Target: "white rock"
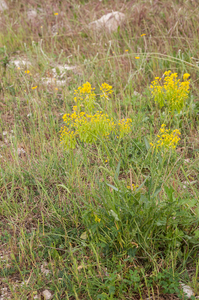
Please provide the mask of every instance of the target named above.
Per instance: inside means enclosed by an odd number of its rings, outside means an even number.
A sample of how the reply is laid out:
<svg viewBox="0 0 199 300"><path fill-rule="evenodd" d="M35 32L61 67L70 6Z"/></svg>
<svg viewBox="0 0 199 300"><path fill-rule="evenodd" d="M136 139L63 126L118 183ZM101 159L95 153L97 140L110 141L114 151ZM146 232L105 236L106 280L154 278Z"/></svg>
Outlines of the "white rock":
<svg viewBox="0 0 199 300"><path fill-rule="evenodd" d="M190 163L190 159L186 159L184 160L186 163Z"/></svg>
<svg viewBox="0 0 199 300"><path fill-rule="evenodd" d="M33 21L37 16L37 11L35 10L29 10L27 13L27 17L29 21Z"/></svg>
<svg viewBox="0 0 199 300"><path fill-rule="evenodd" d="M8 255L0 255L0 261L2 262L6 262L8 259Z"/></svg>
<svg viewBox="0 0 199 300"><path fill-rule="evenodd" d="M52 26L51 31L53 35L54 36L58 34L58 28L57 24L56 24Z"/></svg>
<svg viewBox="0 0 199 300"><path fill-rule="evenodd" d="M184 183L183 188L186 189L188 187L189 183L188 181L187 181L182 182Z"/></svg>
<svg viewBox="0 0 199 300"><path fill-rule="evenodd" d="M60 65L57 65L56 68L54 68L52 69L53 77L56 77L63 78L66 73L66 71L71 70L77 69L76 68L75 66L63 65L64 66ZM57 71L57 68L59 70L59 74Z"/></svg>
<svg viewBox="0 0 199 300"><path fill-rule="evenodd" d="M76 66L70 66L66 64L64 65L58 65L50 71L52 72L52 78L45 78L45 77L41 79L41 82L46 85L51 86L57 87L58 86L65 86L70 78L71 77L67 77L67 82L66 79L67 71L72 70L74 70L74 73L81 74L80 71L78 71Z"/></svg>
<svg viewBox="0 0 199 300"><path fill-rule="evenodd" d="M72 34L72 30L69 24L65 24L62 22L60 22L55 24L51 27L51 31L54 37L55 36L58 34L59 34L59 30L63 28L64 26L66 31L67 29L67 34Z"/></svg>
<svg viewBox="0 0 199 300"><path fill-rule="evenodd" d="M140 96L141 94L136 91L135 91L132 93L136 96Z"/></svg>
<svg viewBox="0 0 199 300"><path fill-rule="evenodd" d="M125 14L121 13L122 12L114 11L116 12L109 13L103 16L99 19L90 23L89 24L89 28L94 30L98 31L102 29L104 29L108 31L109 33L117 30L120 25L122 24L125 19Z"/></svg>
<svg viewBox="0 0 199 300"><path fill-rule="evenodd" d="M190 286L189 288L189 286L184 284L180 284L180 285L182 289L184 294L189 298L191 298L191 296L194 296L194 292L192 290Z"/></svg>
<svg viewBox="0 0 199 300"><path fill-rule="evenodd" d="M17 68L24 67L28 67L32 64L28 61L24 60L20 59L22 60L19 59L15 60L14 59L10 61L10 63L15 65Z"/></svg>
<svg viewBox="0 0 199 300"><path fill-rule="evenodd" d="M26 151L22 148L18 148L17 150L18 156L22 156L21 155L26 153Z"/></svg>
<svg viewBox="0 0 199 300"><path fill-rule="evenodd" d="M9 297L8 296L8 288L6 287L2 288L0 290L1 297L0 295L0 300L8 300L11 298Z"/></svg>
<svg viewBox="0 0 199 300"><path fill-rule="evenodd" d="M48 262L44 262L41 266L41 271L43 274L47 276L50 272L51 273L49 269L46 268L48 264L46 263Z"/></svg>
<svg viewBox="0 0 199 300"><path fill-rule="evenodd" d="M4 0L0 0L0 11L3 12L3 11L8 9L8 7L5 1Z"/></svg>
<svg viewBox="0 0 199 300"><path fill-rule="evenodd" d="M20 286L21 284L21 286L26 285L27 285L28 281L29 280L24 280L26 281L21 282Z"/></svg>
<svg viewBox="0 0 199 300"><path fill-rule="evenodd" d="M46 86L50 85L55 87L58 86L62 86L66 85L66 80L56 80L52 78L42 78L41 80L43 84L48 85Z"/></svg>
<svg viewBox="0 0 199 300"><path fill-rule="evenodd" d="M47 290L46 290L42 292L42 294L45 300L49 300L52 299L52 294Z"/></svg>

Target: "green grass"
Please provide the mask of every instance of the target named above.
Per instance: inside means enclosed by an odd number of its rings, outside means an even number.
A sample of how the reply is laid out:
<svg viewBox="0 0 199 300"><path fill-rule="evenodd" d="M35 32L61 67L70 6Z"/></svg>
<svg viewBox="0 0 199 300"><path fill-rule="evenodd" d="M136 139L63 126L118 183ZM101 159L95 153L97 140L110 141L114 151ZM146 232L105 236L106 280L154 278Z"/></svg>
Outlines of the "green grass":
<svg viewBox="0 0 199 300"><path fill-rule="evenodd" d="M35 7L43 9L43 16L34 22L27 21L26 13L29 8L26 3L11 2L9 11L2 14L4 25L0 32L0 221L0 278L3 286L8 288L8 296L12 299L30 299L48 289L53 295L53 299L147 299L160 299L164 293L168 297L186 299L180 286L180 281L192 287L195 297L199 295L198 273L199 269L199 150L198 59L199 44L197 28L198 24L197 1L170 1L161 1L153 5L148 1L139 1L135 5L126 0L123 7L119 1L58 1L54 7L47 3L39 5L35 0ZM62 114L72 112L74 90L87 81L100 93L100 85L106 82L114 87L107 113L117 120L128 117L132 119L132 132L118 141L114 135L106 142L100 139L91 145L80 142L74 150L66 149L60 144L60 130L63 125ZM167 69L178 73L180 80L185 72L191 75L189 99L180 113L174 112L172 118L165 107L160 109L152 98L149 87L155 76L161 77ZM98 36L84 27L93 19L92 10L96 8L96 18L113 10L122 10L126 15L126 24L110 36L105 34ZM164 122L171 130L180 129L181 139L175 151L162 154L151 150L150 143L156 140L159 129ZM52 78L52 69L58 64L77 65L77 71L67 71L66 84L61 87L55 84L47 87L41 80L45 77ZM9 62L18 57L26 58L31 64L28 69L32 75L25 73L26 67L17 68ZM62 24L56 36L52 36L50 26L57 23ZM43 268L51 271L46 275ZM103 105L97 97L98 105ZM71 32L66 31L70 24ZM54 12L60 13L55 18Z"/></svg>

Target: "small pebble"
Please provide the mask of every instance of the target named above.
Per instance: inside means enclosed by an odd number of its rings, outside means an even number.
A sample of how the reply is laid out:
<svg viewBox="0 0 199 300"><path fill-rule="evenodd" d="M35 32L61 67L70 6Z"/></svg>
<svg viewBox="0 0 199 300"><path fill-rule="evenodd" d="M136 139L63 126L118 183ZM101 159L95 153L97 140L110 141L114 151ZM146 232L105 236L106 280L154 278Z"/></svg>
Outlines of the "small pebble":
<svg viewBox="0 0 199 300"><path fill-rule="evenodd" d="M44 290L42 293L43 296L45 300L49 300L52 299L52 295L48 290Z"/></svg>
<svg viewBox="0 0 199 300"><path fill-rule="evenodd" d="M180 284L180 285L182 289L184 294L189 298L191 298L191 296L194 296L194 292L192 290L190 286L189 288L189 286L184 284Z"/></svg>

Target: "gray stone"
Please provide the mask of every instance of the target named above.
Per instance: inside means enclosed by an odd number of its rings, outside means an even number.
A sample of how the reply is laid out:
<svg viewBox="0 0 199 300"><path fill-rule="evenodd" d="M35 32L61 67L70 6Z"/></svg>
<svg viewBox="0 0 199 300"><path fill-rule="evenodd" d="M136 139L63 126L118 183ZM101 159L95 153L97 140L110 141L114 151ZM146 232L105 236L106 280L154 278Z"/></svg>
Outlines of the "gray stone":
<svg viewBox="0 0 199 300"><path fill-rule="evenodd" d="M192 295L193 297L194 295L194 293L190 286L186 285L181 283L180 285L182 289L184 294L190 299Z"/></svg>
<svg viewBox="0 0 199 300"><path fill-rule="evenodd" d="M17 68L24 67L28 68L31 64L29 61L21 59L14 59L14 58L10 60L10 64L14 64Z"/></svg>
<svg viewBox="0 0 199 300"><path fill-rule="evenodd" d="M42 294L45 300L48 300L52 299L53 296L52 295L50 292L51 291L46 290L42 292Z"/></svg>
<svg viewBox="0 0 199 300"><path fill-rule="evenodd" d="M35 10L29 10L27 13L27 17L29 21L33 21L37 16L37 11Z"/></svg>
<svg viewBox="0 0 199 300"><path fill-rule="evenodd" d="M119 26L124 22L125 18L125 14L124 14L120 12L116 11L107 14L103 16L99 19L90 23L89 24L89 28L94 30L99 31L104 29L110 33L116 31L117 31L118 27Z"/></svg>
<svg viewBox="0 0 199 300"><path fill-rule="evenodd" d="M4 12L3 11L8 9L7 3L3 0L0 0L0 12Z"/></svg>

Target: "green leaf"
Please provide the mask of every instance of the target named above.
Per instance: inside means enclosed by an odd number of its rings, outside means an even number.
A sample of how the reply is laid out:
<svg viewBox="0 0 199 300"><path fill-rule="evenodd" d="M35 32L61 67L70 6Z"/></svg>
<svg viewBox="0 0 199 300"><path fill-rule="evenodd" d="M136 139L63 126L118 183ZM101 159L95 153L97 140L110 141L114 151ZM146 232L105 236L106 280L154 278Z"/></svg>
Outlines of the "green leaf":
<svg viewBox="0 0 199 300"><path fill-rule="evenodd" d="M147 151L150 149L150 146L148 141L146 137L144 137L145 146Z"/></svg>
<svg viewBox="0 0 199 300"><path fill-rule="evenodd" d="M111 295L115 293L115 286L109 286L109 294Z"/></svg>
<svg viewBox="0 0 199 300"><path fill-rule="evenodd" d="M81 239L86 240L87 238L87 232L86 231L82 233L80 237Z"/></svg>
<svg viewBox="0 0 199 300"><path fill-rule="evenodd" d="M155 192L153 196L154 197L155 197L159 194L162 189L162 185L161 187L158 187Z"/></svg>
<svg viewBox="0 0 199 300"><path fill-rule="evenodd" d="M149 174L144 181L138 188L137 190L136 188L136 192L137 192L142 188L149 177Z"/></svg>
<svg viewBox="0 0 199 300"><path fill-rule="evenodd" d="M66 190L67 190L68 193L70 193L69 189L63 184L59 184L58 186L64 188Z"/></svg>
<svg viewBox="0 0 199 300"><path fill-rule="evenodd" d="M113 216L116 221L119 221L118 215L112 210L109 211L111 212L109 212L111 216Z"/></svg>
<svg viewBox="0 0 199 300"><path fill-rule="evenodd" d="M110 184L106 183L106 185L107 185L113 189L113 190L118 191L118 189L114 186Z"/></svg>
<svg viewBox="0 0 199 300"><path fill-rule="evenodd" d="M197 200L192 198L193 199L191 199L185 198L187 199L182 199L180 202L181 205L186 205L190 207L191 208L195 206L196 206L197 202Z"/></svg>
<svg viewBox="0 0 199 300"><path fill-rule="evenodd" d="M115 172L114 179L117 180L119 175L121 163L121 160L119 160L117 167Z"/></svg>
<svg viewBox="0 0 199 300"><path fill-rule="evenodd" d="M4 47L0 47L0 53L5 53L5 48Z"/></svg>
<svg viewBox="0 0 199 300"><path fill-rule="evenodd" d="M195 212L198 218L199 218L199 205L198 205L195 210Z"/></svg>
<svg viewBox="0 0 199 300"><path fill-rule="evenodd" d="M199 238L199 230L196 230L194 233L195 237L198 238Z"/></svg>

